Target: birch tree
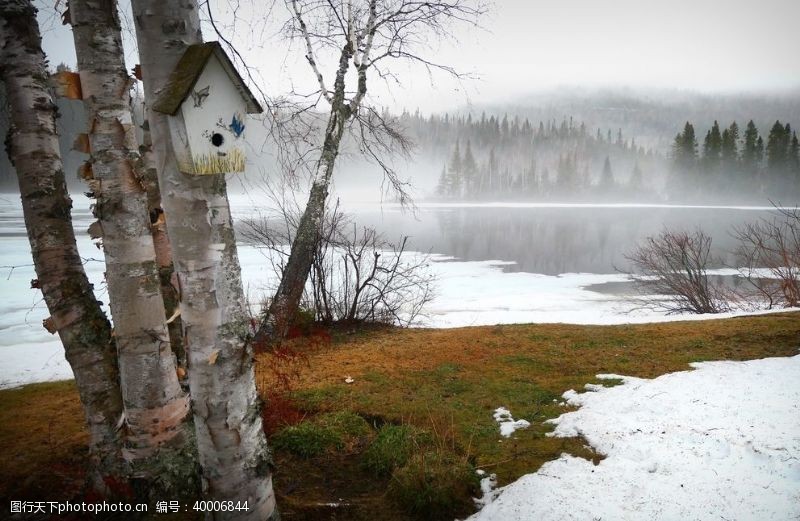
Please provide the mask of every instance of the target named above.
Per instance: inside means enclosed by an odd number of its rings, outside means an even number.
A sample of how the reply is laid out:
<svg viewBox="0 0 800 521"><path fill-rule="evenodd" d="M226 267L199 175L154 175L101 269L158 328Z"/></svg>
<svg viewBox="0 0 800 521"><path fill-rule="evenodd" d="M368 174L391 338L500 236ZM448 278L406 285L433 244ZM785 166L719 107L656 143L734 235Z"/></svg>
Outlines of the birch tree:
<svg viewBox="0 0 800 521"><path fill-rule="evenodd" d="M277 518L269 455L262 426L260 404L256 393L250 332L224 175L190 176L179 172L166 114L155 112L150 105L147 111L162 198L173 254L175 269L180 286L180 307L189 361L189 381L198 451L206 497L213 500L247 502L248 511L216 511L210 514L215 519L267 520ZM193 0L132 0L146 102L151 103L168 83L173 69L188 46L202 41L197 3Z"/></svg>
<svg viewBox="0 0 800 521"><path fill-rule="evenodd" d="M291 16L285 27L289 39L298 42L304 50L306 60L317 84L316 96L330 107L321 148L312 175L309 198L299 223L283 275L270 307L267 320L260 330L261 335L285 336L291 321L297 310L313 263L314 252L322 230L324 210L336 161L346 128L352 131L362 153L381 168L392 186L405 201L404 187L385 158L396 151L407 152L410 144L396 126L378 110L367 103L368 82L377 79L398 81L390 63L400 61L420 65L429 72L440 71L460 77L456 69L424 56L430 42L451 36L450 27L459 22L476 25L486 9L481 0L420 1L410 0L285 0ZM337 64L332 78L325 76L320 58L328 57Z"/></svg>
<svg viewBox="0 0 800 521"><path fill-rule="evenodd" d="M115 347L109 323L93 293L78 252L71 220L71 201L67 192L55 123L56 107L49 91L47 70L34 8L29 0L0 0L0 72L6 87L12 123L8 138L9 154L18 176L24 218L37 277L31 286L41 290L50 315L43 325L52 333L58 333L74 375L90 433L90 447L95 489L108 492L106 485L116 483L123 472L118 426L123 417L123 406L119 383Z"/></svg>
<svg viewBox="0 0 800 521"><path fill-rule="evenodd" d="M87 116L90 159L81 170L96 200L93 211L98 220L90 229L101 241L105 256L106 276L119 364L121 389L125 410L126 433L124 457L133 464L134 478L143 479L152 494L154 487L160 493L191 490L189 482L196 481L195 458L190 444L191 434L187 422L190 401L179 384L167 326L145 188L136 174L136 165L141 164L132 121L130 92L131 80L126 71L116 2L112 0L70 0L63 17L72 27L82 94Z"/></svg>

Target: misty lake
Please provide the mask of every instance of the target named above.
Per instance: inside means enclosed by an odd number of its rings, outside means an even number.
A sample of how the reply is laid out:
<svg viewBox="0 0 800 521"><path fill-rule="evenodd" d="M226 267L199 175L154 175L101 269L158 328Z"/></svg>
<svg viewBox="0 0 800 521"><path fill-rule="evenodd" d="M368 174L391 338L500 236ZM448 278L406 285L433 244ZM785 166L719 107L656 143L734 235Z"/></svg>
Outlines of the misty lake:
<svg viewBox="0 0 800 521"><path fill-rule="evenodd" d="M417 212L401 211L395 204L378 208L373 205L356 205L348 209L358 224L374 227L388 239L395 240L404 235L409 236L409 249L448 255L464 261L504 260L514 263L504 265L503 271L556 275L568 273L612 274L628 267L624 255L648 236L657 234L664 229L692 231L700 227L713 238L714 254L728 265L736 261L730 253L736 246L730 233L733 227L770 215L770 207L734 207L539 204L513 203L462 204L454 203L428 203L419 205Z"/></svg>
<svg viewBox="0 0 800 521"><path fill-rule="evenodd" d="M616 205L577 205L502 203L488 204L420 203L416 212L403 211L396 204L344 204L344 209L358 225L372 226L394 243L409 235L407 250L431 254L426 268L435 276L435 296L417 326L446 327L507 323L559 322L582 324L613 324L701 318L697 316L668 315L652 310L634 310L629 297L631 288L627 277L616 270L626 268L624 254L648 235L656 234L665 227L691 229L700 226L713 237L716 253L731 263L734 241L729 233L732 226L770 215L769 207L684 207ZM35 278L18 194L1 194L0 201L0 291L4 297L0 305L0 348L5 360L0 376L0 387L27 382L71 377L58 338L48 334L40 325L48 314L39 292L30 289L30 280ZM88 199L80 194L74 198L73 218L86 268L101 301L107 302L102 251L94 245L85 232L92 220ZM250 244L240 243L239 252L245 290L253 302L270 293L277 280L262 250ZM260 204L250 195L233 195L230 200L235 222L256 215Z"/></svg>

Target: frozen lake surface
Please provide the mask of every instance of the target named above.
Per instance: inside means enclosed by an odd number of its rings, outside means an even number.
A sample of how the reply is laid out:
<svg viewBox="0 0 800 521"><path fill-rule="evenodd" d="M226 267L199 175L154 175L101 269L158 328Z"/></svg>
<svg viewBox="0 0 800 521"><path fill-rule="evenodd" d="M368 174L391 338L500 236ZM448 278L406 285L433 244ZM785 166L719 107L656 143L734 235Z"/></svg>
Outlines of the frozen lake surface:
<svg viewBox="0 0 800 521"><path fill-rule="evenodd" d="M373 226L392 240L409 234L409 248L431 254L427 268L437 278L435 295L419 325L434 327L453 327L507 323L538 323L613 324L704 318L696 316L666 315L655 311L634 310L635 305L625 295L626 276L614 270L624 262L623 253L649 234L657 233L663 226L680 227L703 226L725 250L728 226L765 215L768 208L730 207L682 207L625 205L471 204L421 204L416 215L401 211L394 205L352 205L347 209L358 223ZM72 377L57 336L48 335L41 324L48 314L39 292L29 288L35 276L17 194L0 194L0 331L0 347L4 361L0 370L0 387ZM74 195L73 221L79 237L79 248L99 299L106 302L103 255L85 232L92 220L87 197ZM240 244L239 251L246 294L255 303L275 286L276 279L263 253L251 245ZM253 216L257 201L248 196L232 196L231 203L235 221Z"/></svg>

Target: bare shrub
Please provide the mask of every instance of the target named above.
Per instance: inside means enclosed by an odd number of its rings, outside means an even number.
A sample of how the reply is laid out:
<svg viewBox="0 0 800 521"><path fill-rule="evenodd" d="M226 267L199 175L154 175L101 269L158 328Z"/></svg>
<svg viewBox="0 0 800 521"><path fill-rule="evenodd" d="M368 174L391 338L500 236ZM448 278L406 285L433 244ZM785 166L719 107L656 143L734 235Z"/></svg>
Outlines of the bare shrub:
<svg viewBox="0 0 800 521"><path fill-rule="evenodd" d="M740 267L739 272L750 284L756 296L765 300L769 308L779 305L786 307L800 307L800 208L784 209L778 208L779 214L770 218L763 218L758 221L734 228L734 235L740 243L736 251Z"/></svg>
<svg viewBox="0 0 800 521"><path fill-rule="evenodd" d="M710 265L720 263L710 255L712 239L701 230L693 232L664 230L657 236L646 238L645 243L624 257L633 264L634 270L630 275L641 292L652 297L643 297L641 301L644 307L666 310L668 314L688 312L699 314L729 311L731 296L722 284L710 281L707 272Z"/></svg>
<svg viewBox="0 0 800 521"><path fill-rule="evenodd" d="M432 276L424 270L429 261L428 256L412 253L406 254L407 237L402 237L398 243L391 243L370 227L359 227L336 208L332 214L326 227L326 236L318 246L310 276L314 307L318 320L328 323L338 321L354 322L363 321L408 325L414 322L432 297Z"/></svg>
<svg viewBox="0 0 800 521"><path fill-rule="evenodd" d="M433 298L434 278L427 268L430 261L429 255L406 251L408 237L401 237L398 243L392 243L371 227L357 225L341 210L337 201L334 207L326 211L321 240L317 243L310 277L305 289L302 307L312 310L317 321L325 323L344 322L375 322L407 326L420 319L425 306ZM283 198L275 205L280 209L276 217L252 219L245 222L242 237L266 251L279 280L282 276L299 217L299 210L290 202Z"/></svg>

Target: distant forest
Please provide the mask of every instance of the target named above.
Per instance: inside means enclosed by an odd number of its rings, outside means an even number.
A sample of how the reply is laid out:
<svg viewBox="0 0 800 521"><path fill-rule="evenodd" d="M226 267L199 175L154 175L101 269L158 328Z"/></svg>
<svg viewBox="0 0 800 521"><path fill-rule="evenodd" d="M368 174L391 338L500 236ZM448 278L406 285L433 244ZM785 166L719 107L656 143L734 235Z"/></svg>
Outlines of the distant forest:
<svg viewBox="0 0 800 521"><path fill-rule="evenodd" d="M447 200L484 200L733 203L768 204L769 200L786 204L800 204L800 174L798 140L794 126L782 121L800 118L800 93L785 98L704 96L648 98L624 95L610 97L599 94L534 97L517 106L488 108L484 112L429 115L404 112L398 118L418 147L411 162L400 170L420 190L419 196ZM86 156L72 149L73 138L87 126L80 102L58 100L60 117L57 121L68 182L75 191L85 190L75 173ZM337 174L339 186L350 190L370 186L375 171L346 158ZM17 181L4 150L0 150L0 191L17 191ZM274 168L274 157L254 153L247 175L255 179ZM0 132L4 138L8 128L8 116L0 87ZM260 125L251 125L251 143L266 142ZM718 124L722 119L749 123Z"/></svg>
<svg viewBox="0 0 800 521"><path fill-rule="evenodd" d="M420 144L423 152L431 157L443 157L435 188L436 198L459 200L552 200L677 201L718 200L737 201L800 201L800 153L796 134L789 124L775 123L764 140L751 119L741 134L736 121L722 131L716 120L699 148L693 124L687 122L683 131L676 136L671 150L664 152L637 144L635 136L626 136L621 129L588 129L585 123L569 119L532 122L511 117L449 115L425 117L404 113L400 119Z"/></svg>
<svg viewBox="0 0 800 521"><path fill-rule="evenodd" d="M740 129L736 121L720 132L719 122L715 121L703 140L702 148L698 150L698 142L693 125L687 121L683 130L675 137L671 154L673 175L670 179L669 191L677 191L718 189L725 193L755 193L776 202L796 202L800 196L800 144L796 133L788 123L775 122L769 131L766 142L751 119L740 136Z"/></svg>
<svg viewBox="0 0 800 521"><path fill-rule="evenodd" d="M482 115L478 120L468 116L434 115L426 118L405 114L400 118L424 150L433 156L445 152L447 159L442 165L436 185L436 195L443 198L460 199L524 199L557 197L583 200L598 195L639 197L646 192L655 198L661 187L646 178L646 173L661 167L665 159L653 150L637 145L635 137L626 137L621 129L590 132L584 124L568 119L538 122L535 126L526 119Z"/></svg>

